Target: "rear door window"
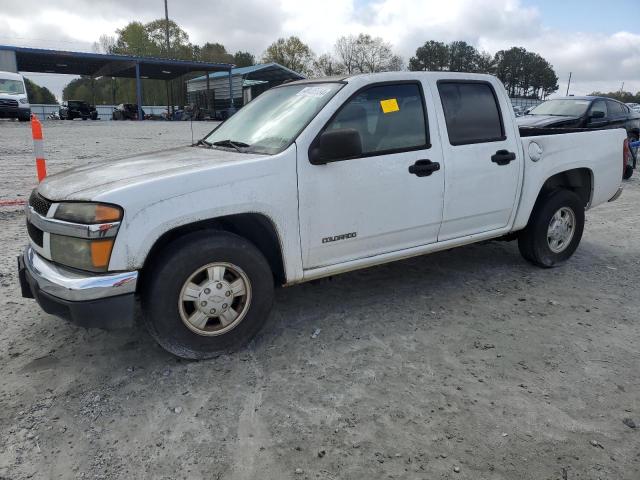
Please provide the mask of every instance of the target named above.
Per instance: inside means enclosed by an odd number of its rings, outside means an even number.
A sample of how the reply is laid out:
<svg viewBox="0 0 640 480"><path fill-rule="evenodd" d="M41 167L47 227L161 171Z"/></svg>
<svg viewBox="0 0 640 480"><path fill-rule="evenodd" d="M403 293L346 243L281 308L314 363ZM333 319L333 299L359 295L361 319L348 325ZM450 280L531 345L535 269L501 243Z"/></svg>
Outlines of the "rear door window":
<svg viewBox="0 0 640 480"><path fill-rule="evenodd" d="M608 117L608 111L606 103L604 100L595 100L591 108L590 115L592 115L596 112L603 112L604 114L604 118Z"/></svg>
<svg viewBox="0 0 640 480"><path fill-rule="evenodd" d="M429 148L426 118L422 93L417 83L404 83L379 85L364 89L347 101L326 127L326 130L353 129L357 130L360 134L362 142L362 156L378 155L387 153Z"/></svg>
<svg viewBox="0 0 640 480"><path fill-rule="evenodd" d="M609 112L609 116L614 118L618 117L623 116L624 112L621 104L617 102L613 101L606 101L608 110Z"/></svg>
<svg viewBox="0 0 640 480"><path fill-rule="evenodd" d="M449 139L451 145L460 145L499 141L505 140L505 133L498 101L492 86L485 82L438 81L438 88L443 108Z"/></svg>

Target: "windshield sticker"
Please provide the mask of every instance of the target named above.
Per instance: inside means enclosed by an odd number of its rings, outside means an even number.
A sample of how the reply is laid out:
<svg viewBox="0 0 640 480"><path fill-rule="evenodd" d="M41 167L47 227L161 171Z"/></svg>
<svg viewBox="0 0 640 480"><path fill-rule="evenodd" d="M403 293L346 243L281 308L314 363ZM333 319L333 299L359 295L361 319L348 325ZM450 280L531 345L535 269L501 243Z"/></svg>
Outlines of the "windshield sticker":
<svg viewBox="0 0 640 480"><path fill-rule="evenodd" d="M302 96L320 98L324 96L332 90L327 87L305 87L295 95L298 96Z"/></svg>
<svg viewBox="0 0 640 480"><path fill-rule="evenodd" d="M387 114L390 113L395 112L400 110L398 103L396 98L390 98L392 99L388 99L382 100L380 101L380 105L382 109L383 113Z"/></svg>

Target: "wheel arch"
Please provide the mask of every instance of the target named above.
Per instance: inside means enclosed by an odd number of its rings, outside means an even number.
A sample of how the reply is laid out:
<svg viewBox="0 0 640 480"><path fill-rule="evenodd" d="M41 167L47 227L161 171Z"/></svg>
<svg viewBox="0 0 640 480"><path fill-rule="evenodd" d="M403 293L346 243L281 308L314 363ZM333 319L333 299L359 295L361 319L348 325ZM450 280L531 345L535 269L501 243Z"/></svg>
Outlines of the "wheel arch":
<svg viewBox="0 0 640 480"><path fill-rule="evenodd" d="M550 192L558 188L563 188L572 191L578 195L585 209L588 209L591 203L594 189L594 176L592 170L585 167L581 167L560 172L553 175L546 179L541 187L536 200L536 203Z"/></svg>
<svg viewBox="0 0 640 480"><path fill-rule="evenodd" d="M230 232L245 238L256 246L266 258L271 268L274 277L274 281L281 285L287 282L284 264L282 245L275 225L272 220L265 215L258 213L242 213L213 218L190 223L178 226L164 233L155 241L145 259L141 272L139 283L144 284L144 273L147 268L167 245L173 241L189 233L206 230L218 230Z"/></svg>

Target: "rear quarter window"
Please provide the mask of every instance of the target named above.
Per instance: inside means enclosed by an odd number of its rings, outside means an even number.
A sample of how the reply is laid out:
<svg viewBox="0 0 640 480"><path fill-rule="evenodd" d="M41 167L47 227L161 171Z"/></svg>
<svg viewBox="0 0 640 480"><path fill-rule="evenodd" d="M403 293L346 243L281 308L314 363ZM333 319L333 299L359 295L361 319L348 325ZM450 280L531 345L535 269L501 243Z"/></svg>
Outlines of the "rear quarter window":
<svg viewBox="0 0 640 480"><path fill-rule="evenodd" d="M506 139L500 110L496 96L492 86L485 82L438 81L438 88L443 108L449 139L451 145L460 145L499 141Z"/></svg>

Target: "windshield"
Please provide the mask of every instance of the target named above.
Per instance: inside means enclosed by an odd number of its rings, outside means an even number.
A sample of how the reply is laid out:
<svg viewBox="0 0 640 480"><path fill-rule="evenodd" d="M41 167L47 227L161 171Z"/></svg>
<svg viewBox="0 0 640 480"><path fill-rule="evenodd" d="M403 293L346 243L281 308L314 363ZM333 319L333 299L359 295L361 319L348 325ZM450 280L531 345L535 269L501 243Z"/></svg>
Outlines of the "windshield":
<svg viewBox="0 0 640 480"><path fill-rule="evenodd" d="M24 89L23 82L19 80L5 79L0 79L0 93L17 94L24 94Z"/></svg>
<svg viewBox="0 0 640 480"><path fill-rule="evenodd" d="M567 116L572 116L579 117L585 114L589 106L590 102L589 100L569 99L559 99L557 100L553 100L547 101L533 108L529 113L531 115L544 115Z"/></svg>
<svg viewBox="0 0 640 480"><path fill-rule="evenodd" d="M229 146L228 141L236 145L248 145L246 151L255 153L276 154L284 150L291 144L306 125L324 106L344 84L338 83L315 83L313 84L300 84L278 87L267 91L241 109L234 115L222 124L204 140L210 144L215 144L219 141L221 146Z"/></svg>

